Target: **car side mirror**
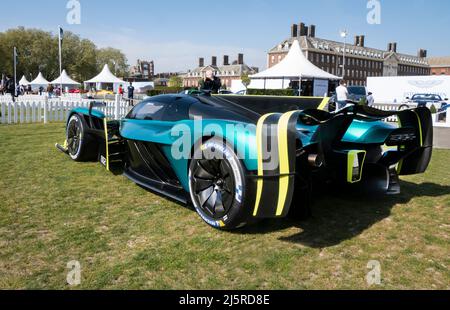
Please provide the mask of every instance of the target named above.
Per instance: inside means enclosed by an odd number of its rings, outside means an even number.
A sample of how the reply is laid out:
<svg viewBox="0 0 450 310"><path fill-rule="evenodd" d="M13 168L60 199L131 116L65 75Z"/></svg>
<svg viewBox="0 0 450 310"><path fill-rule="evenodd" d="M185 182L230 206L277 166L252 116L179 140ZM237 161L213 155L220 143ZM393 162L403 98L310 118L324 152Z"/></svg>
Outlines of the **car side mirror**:
<svg viewBox="0 0 450 310"><path fill-rule="evenodd" d="M406 100L410 100L410 97L406 97Z"/></svg>
<svg viewBox="0 0 450 310"><path fill-rule="evenodd" d="M446 98L445 97L444 101L448 101L450 99Z"/></svg>

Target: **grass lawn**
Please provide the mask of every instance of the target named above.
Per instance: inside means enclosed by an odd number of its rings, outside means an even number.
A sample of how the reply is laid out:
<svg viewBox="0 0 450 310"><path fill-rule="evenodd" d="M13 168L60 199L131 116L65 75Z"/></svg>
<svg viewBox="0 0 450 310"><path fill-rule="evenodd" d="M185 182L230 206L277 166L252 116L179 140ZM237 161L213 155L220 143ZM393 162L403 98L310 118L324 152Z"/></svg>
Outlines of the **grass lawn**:
<svg viewBox="0 0 450 310"><path fill-rule="evenodd" d="M0 126L0 289L66 289L67 262L74 260L80 261L82 270L81 285L76 289L367 289L366 277L368 261L377 260L381 263L382 284L370 288L385 289L450 289L450 175L449 171L450 151L436 150L429 171L423 175L402 178L403 193L396 197L381 197L375 201L320 195L313 206L314 218L304 222L295 222L290 220L264 221L257 226L233 233L219 232L205 225L193 211L140 188L121 176L111 175L96 163L74 163L54 148L54 143L64 141L64 124L28 125Z"/></svg>

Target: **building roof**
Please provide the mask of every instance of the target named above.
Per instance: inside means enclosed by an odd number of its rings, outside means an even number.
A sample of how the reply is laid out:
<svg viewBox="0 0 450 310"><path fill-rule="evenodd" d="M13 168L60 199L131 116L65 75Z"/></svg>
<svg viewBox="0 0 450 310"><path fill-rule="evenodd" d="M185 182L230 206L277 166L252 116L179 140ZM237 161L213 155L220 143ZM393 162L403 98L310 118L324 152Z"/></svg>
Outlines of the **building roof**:
<svg viewBox="0 0 450 310"><path fill-rule="evenodd" d="M344 43L330 40L313 37L301 36L300 38L292 37L283 41L269 51L269 54L283 52L287 53L292 45L294 40L300 40L300 43L302 50L313 51L324 53L344 53ZM348 43L346 45L346 53L351 57L362 58L381 61L390 56L393 52L367 47L356 46ZM400 63L405 65L428 66L427 59L400 53L395 53L398 57Z"/></svg>
<svg viewBox="0 0 450 310"><path fill-rule="evenodd" d="M339 80L341 78L331 74L319 68L310 62L305 56L302 51L298 40L294 40L286 57L281 62L266 70L257 74L251 76L252 79L271 78L292 78L294 77L323 79L328 80Z"/></svg>
<svg viewBox="0 0 450 310"><path fill-rule="evenodd" d="M216 76L220 77L235 76L240 76L245 73L250 75L257 73L257 70L245 64L231 64L233 65L217 66L212 66L210 65L202 67L198 67L192 70L184 75L185 78L189 78L196 77L201 78L205 71L210 70L214 71Z"/></svg>
<svg viewBox="0 0 450 310"><path fill-rule="evenodd" d="M436 57L428 58L428 63L433 67L450 67L450 56L446 56L448 57Z"/></svg>

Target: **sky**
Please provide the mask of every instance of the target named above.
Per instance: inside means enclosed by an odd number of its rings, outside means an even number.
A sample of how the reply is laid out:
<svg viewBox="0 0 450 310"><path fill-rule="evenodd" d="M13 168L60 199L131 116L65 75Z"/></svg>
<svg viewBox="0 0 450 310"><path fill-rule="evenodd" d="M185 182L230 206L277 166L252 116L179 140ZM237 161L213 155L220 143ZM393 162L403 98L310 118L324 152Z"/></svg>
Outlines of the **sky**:
<svg viewBox="0 0 450 310"><path fill-rule="evenodd" d="M387 48L388 42L398 42L398 52L416 55L419 48L427 48L429 56L441 56L450 55L450 43L448 32L450 28L450 0L370 0L381 2L381 23L373 26L367 22L368 8L368 0L201 0L125 0L78 0L81 5L81 24L67 24L68 0L28 0L14 1L0 0L0 5L14 14L2 14L0 21L0 31L21 26L57 32L58 25L83 37L91 40L99 47L112 47L121 49L126 55L131 66L137 59L154 60L156 72L183 71L196 67L199 57L204 57L209 64L212 56L217 56L220 63L224 54L236 59L238 53L245 53L245 63L265 69L267 62L267 51L290 36L290 24L302 22L317 25L316 37L340 41L339 33L340 29L347 29L349 36L348 42L353 42L353 36L362 34L366 35L366 46L383 49Z"/></svg>

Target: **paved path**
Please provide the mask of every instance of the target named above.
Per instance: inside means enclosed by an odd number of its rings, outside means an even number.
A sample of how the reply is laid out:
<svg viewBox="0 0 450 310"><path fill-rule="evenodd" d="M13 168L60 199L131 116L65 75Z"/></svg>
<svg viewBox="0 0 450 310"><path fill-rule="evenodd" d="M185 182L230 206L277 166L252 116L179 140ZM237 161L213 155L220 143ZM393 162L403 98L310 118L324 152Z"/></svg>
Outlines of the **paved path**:
<svg viewBox="0 0 450 310"><path fill-rule="evenodd" d="M434 129L434 148L450 149L450 128L436 127Z"/></svg>

